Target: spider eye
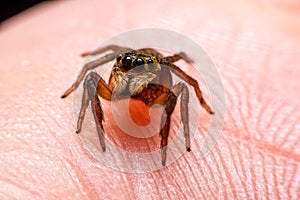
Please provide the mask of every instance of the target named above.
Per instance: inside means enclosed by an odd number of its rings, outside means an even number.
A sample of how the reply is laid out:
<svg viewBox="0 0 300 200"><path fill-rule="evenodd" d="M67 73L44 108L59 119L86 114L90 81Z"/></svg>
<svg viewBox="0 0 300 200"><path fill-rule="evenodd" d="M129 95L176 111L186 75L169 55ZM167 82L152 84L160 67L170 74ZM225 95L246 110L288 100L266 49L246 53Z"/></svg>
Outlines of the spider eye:
<svg viewBox="0 0 300 200"><path fill-rule="evenodd" d="M132 58L129 56L125 56L127 57L123 58L122 63L126 69L129 69L131 65L132 61Z"/></svg>
<svg viewBox="0 0 300 200"><path fill-rule="evenodd" d="M137 58L134 62L135 66L139 66L145 64L143 59L141 58Z"/></svg>
<svg viewBox="0 0 300 200"><path fill-rule="evenodd" d="M152 59L148 59L150 60L147 60L148 65L149 64L153 64L153 60Z"/></svg>
<svg viewBox="0 0 300 200"><path fill-rule="evenodd" d="M118 62L122 59L122 55L118 55L116 59Z"/></svg>

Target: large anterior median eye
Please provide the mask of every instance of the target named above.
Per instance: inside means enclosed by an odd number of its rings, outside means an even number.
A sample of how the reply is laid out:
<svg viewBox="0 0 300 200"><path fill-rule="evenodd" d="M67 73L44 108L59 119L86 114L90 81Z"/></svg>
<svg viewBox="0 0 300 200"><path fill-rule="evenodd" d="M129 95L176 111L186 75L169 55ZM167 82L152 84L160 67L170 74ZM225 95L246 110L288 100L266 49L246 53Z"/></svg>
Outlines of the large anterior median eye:
<svg viewBox="0 0 300 200"><path fill-rule="evenodd" d="M138 58L135 59L134 64L135 68L134 68L136 72L140 72L144 70L144 65L145 63L143 59L138 57Z"/></svg>
<svg viewBox="0 0 300 200"><path fill-rule="evenodd" d="M132 58L129 56L127 56L123 58L122 63L125 69L130 69L131 64L132 62Z"/></svg>
<svg viewBox="0 0 300 200"><path fill-rule="evenodd" d="M134 62L135 66L137 66L145 64L143 59L141 58L137 58Z"/></svg>

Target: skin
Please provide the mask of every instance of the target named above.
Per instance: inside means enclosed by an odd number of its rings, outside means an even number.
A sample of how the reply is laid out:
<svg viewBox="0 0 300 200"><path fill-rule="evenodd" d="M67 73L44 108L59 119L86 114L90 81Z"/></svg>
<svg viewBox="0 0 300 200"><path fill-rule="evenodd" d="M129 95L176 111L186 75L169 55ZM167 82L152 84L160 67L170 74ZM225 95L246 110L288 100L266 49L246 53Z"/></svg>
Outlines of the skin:
<svg viewBox="0 0 300 200"><path fill-rule="evenodd" d="M292 1L284 4L277 2L273 4L250 1L242 3L232 0L224 6L217 1L205 4L194 1L182 3L174 1L167 1L160 3L134 1L130 3L113 2L107 5L99 1L90 3L83 1L64 1L45 3L11 19L1 24L0 39L0 125L0 199L81 199L226 199L299 199L300 189L300 144L299 131L300 105L299 100L300 56L300 4ZM75 125L72 113L72 97L61 101L60 96L74 80L84 60L79 56L83 51L93 49L101 42L123 31L142 27L155 27L175 30L187 35L204 47L218 67L226 90L226 117L221 136L217 144L208 156L203 159L196 157L197 144L192 144L192 152L186 153L172 164L158 171L139 174L119 172L104 166L91 156L75 132Z"/></svg>

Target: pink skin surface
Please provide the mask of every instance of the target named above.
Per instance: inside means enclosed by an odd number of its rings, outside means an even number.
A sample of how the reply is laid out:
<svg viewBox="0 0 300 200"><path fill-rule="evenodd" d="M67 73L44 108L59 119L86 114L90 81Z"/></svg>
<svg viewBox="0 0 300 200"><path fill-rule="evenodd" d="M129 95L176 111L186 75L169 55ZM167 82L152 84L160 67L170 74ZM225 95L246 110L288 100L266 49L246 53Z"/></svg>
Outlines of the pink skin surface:
<svg viewBox="0 0 300 200"><path fill-rule="evenodd" d="M211 3L171 1L156 2L128 1L112 1L108 4L97 1L74 1L47 2L1 24L0 35L0 173L0 199L300 199L300 103L299 99L300 57L300 6L294 2L286 3L280 8L280 2L274 5L264 2L253 2L227 1L227 5L220 4L218 0ZM84 51L92 49L112 36L128 30L145 27L163 28L177 31L190 37L205 49L217 65L223 80L226 93L226 117L221 137L216 146L205 159L200 159L192 152L199 147L195 143L191 153L186 153L175 162L158 171L139 174L119 172L102 165L90 155L75 132L71 96L61 101L60 96L74 80L84 60L78 56Z"/></svg>

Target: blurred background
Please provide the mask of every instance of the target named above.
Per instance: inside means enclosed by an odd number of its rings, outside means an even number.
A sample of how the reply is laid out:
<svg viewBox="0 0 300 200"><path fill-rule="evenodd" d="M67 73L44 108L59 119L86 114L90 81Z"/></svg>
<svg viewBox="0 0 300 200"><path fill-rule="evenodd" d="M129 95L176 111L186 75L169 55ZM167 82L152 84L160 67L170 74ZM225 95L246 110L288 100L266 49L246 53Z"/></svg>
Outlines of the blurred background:
<svg viewBox="0 0 300 200"><path fill-rule="evenodd" d="M41 0L26 0L22 1L18 0L12 0L8 1L1 1L0 5L0 23L13 16L43 1Z"/></svg>

